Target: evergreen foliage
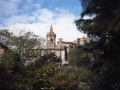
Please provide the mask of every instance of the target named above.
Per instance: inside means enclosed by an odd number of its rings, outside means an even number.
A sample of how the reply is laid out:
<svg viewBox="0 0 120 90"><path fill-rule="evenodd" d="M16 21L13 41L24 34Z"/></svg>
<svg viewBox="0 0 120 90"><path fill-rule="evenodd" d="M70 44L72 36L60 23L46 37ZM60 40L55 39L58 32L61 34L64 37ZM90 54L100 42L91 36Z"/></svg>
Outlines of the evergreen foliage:
<svg viewBox="0 0 120 90"><path fill-rule="evenodd" d="M68 60L70 65L74 67L82 67L86 68L90 65L91 61L91 58L92 54L88 53L87 54L85 50L84 52L85 46L84 47L82 46L78 46L80 47L75 47L70 49L69 54Z"/></svg>
<svg viewBox="0 0 120 90"><path fill-rule="evenodd" d="M78 29L83 32L86 33L91 40L91 45L92 43L93 47L91 47L91 52L94 51L98 52L98 56L96 60L96 63L99 63L97 67L94 67L93 72L100 77L96 79L96 85L93 86L94 89L101 90L119 90L120 88L120 74L117 72L120 72L120 66L119 68L120 62L120 24L120 1L118 0L81 0L81 4L83 8L83 10L81 14L81 18L80 19L75 21L76 24ZM84 16L90 16L90 18L89 19L85 19Z"/></svg>

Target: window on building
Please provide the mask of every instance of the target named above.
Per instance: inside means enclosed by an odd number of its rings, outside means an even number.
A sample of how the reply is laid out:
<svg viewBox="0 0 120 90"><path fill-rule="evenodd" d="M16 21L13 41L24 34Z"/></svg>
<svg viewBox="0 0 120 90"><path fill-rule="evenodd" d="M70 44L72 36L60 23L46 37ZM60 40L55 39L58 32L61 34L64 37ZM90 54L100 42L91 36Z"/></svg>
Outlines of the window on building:
<svg viewBox="0 0 120 90"><path fill-rule="evenodd" d="M53 43L53 39L51 39L51 43Z"/></svg>

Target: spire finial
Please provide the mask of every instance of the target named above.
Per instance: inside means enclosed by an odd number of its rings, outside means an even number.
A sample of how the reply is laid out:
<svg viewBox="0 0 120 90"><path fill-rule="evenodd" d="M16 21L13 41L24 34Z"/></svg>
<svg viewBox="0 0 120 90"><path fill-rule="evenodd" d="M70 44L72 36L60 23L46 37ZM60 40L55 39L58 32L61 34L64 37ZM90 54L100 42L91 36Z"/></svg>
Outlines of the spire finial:
<svg viewBox="0 0 120 90"><path fill-rule="evenodd" d="M53 32L52 22L51 24L50 31Z"/></svg>

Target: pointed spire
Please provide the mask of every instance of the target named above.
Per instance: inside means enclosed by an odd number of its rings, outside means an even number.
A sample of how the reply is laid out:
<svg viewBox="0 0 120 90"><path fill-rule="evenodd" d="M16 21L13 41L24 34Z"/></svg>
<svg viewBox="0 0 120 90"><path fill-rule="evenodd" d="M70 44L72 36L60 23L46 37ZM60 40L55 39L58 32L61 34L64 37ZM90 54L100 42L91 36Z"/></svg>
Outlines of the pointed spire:
<svg viewBox="0 0 120 90"><path fill-rule="evenodd" d="M51 22L50 32L53 32L53 29L52 24Z"/></svg>

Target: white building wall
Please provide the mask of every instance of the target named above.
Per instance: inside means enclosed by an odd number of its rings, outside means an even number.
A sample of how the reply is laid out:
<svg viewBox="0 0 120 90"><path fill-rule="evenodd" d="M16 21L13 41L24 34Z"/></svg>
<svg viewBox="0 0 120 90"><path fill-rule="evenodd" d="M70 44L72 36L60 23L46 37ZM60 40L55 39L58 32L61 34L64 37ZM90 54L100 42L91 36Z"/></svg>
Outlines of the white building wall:
<svg viewBox="0 0 120 90"><path fill-rule="evenodd" d="M65 60L65 51L61 51L61 53L62 65L67 64L69 63Z"/></svg>

